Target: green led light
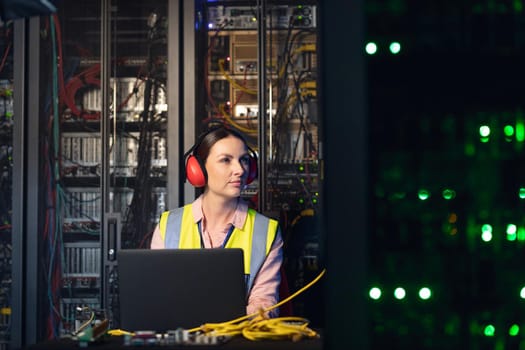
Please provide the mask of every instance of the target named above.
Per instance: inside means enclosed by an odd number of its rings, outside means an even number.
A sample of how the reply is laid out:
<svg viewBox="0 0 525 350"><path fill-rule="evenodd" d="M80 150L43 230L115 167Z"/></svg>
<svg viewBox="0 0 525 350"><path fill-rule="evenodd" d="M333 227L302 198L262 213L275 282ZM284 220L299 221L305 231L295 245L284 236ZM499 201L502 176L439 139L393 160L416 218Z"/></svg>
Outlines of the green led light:
<svg viewBox="0 0 525 350"><path fill-rule="evenodd" d="M484 232L488 232L492 233L493 229L491 225L489 224L485 224L481 226L481 230L482 234Z"/></svg>
<svg viewBox="0 0 525 350"><path fill-rule="evenodd" d="M317 204L318 200L315 198L313 198L312 201L313 204Z"/></svg>
<svg viewBox="0 0 525 350"><path fill-rule="evenodd" d="M455 198L456 196L456 192L453 190L448 188L443 190L442 195L445 200L450 200Z"/></svg>
<svg viewBox="0 0 525 350"><path fill-rule="evenodd" d="M508 332L510 336L517 336L519 333L520 329L519 325L515 324L512 324L509 329L509 332Z"/></svg>
<svg viewBox="0 0 525 350"><path fill-rule="evenodd" d="M370 42L366 44L365 49L366 53L370 55L377 53L377 48L378 50L376 43L372 42Z"/></svg>
<svg viewBox="0 0 525 350"><path fill-rule="evenodd" d="M391 199L396 200L401 200L405 198L406 197L406 193L402 192L396 192L391 195Z"/></svg>
<svg viewBox="0 0 525 350"><path fill-rule="evenodd" d="M522 142L525 141L525 126L523 122L524 121L517 121L516 124L515 132L516 134L516 139L518 142Z"/></svg>
<svg viewBox="0 0 525 350"><path fill-rule="evenodd" d="M392 42L389 47L390 52L393 54L398 54L401 50L401 44L398 42Z"/></svg>
<svg viewBox="0 0 525 350"><path fill-rule="evenodd" d="M523 4L521 0L514 0L513 3L514 11L517 13L521 13L523 10Z"/></svg>
<svg viewBox="0 0 525 350"><path fill-rule="evenodd" d="M304 165L299 165L298 170L301 172L303 172L305 169Z"/></svg>
<svg viewBox="0 0 525 350"><path fill-rule="evenodd" d="M479 129L479 133L481 137L488 137L490 135L491 131L490 132L490 127L486 125L481 125Z"/></svg>
<svg viewBox="0 0 525 350"><path fill-rule="evenodd" d="M297 201L301 204L304 204L304 200L305 199L301 198Z"/></svg>
<svg viewBox="0 0 525 350"><path fill-rule="evenodd" d="M525 286L521 288L520 293L520 297L521 299L525 299Z"/></svg>
<svg viewBox="0 0 525 350"><path fill-rule="evenodd" d="M489 242L492 240L493 236L492 231L493 233L493 229L491 225L489 224L483 224L481 228L481 239L485 242Z"/></svg>
<svg viewBox="0 0 525 350"><path fill-rule="evenodd" d="M381 298L382 292L380 288L378 287L372 287L369 292L369 295L371 299L377 300Z"/></svg>
<svg viewBox="0 0 525 350"><path fill-rule="evenodd" d="M517 226L514 224L508 224L507 227L506 232L507 236L506 236L508 241L515 241L517 238Z"/></svg>
<svg viewBox="0 0 525 350"><path fill-rule="evenodd" d="M431 298L432 294L431 290L427 287L424 287L420 289L418 294L421 299L423 300L427 300Z"/></svg>
<svg viewBox="0 0 525 350"><path fill-rule="evenodd" d="M518 241L525 241L525 228L523 227L519 227L517 233L517 237Z"/></svg>
<svg viewBox="0 0 525 350"><path fill-rule="evenodd" d="M519 189L519 193L518 194L520 199L525 199L525 188L522 187Z"/></svg>
<svg viewBox="0 0 525 350"><path fill-rule="evenodd" d="M512 137L514 134L514 127L511 125L505 125L504 130L504 135L508 137Z"/></svg>
<svg viewBox="0 0 525 350"><path fill-rule="evenodd" d="M493 337L495 334L495 327L493 325L489 324L484 328L484 332L483 332L485 336L489 337Z"/></svg>
<svg viewBox="0 0 525 350"><path fill-rule="evenodd" d="M420 189L418 192L418 198L423 201L428 200L426 199L430 198L430 192L428 190L424 189Z"/></svg>
<svg viewBox="0 0 525 350"><path fill-rule="evenodd" d="M397 287L394 291L394 297L399 300L405 299L406 293L405 289L401 287Z"/></svg>
<svg viewBox="0 0 525 350"><path fill-rule="evenodd" d="M486 125L483 125L479 127L479 129L480 141L483 143L487 143L490 139L489 137L491 132L490 127Z"/></svg>

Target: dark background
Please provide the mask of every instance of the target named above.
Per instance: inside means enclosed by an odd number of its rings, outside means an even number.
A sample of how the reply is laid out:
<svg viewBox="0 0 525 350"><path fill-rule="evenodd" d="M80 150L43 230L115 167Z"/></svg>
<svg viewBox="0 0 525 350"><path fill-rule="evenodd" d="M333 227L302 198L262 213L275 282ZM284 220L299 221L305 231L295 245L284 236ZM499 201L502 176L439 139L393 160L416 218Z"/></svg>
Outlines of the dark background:
<svg viewBox="0 0 525 350"><path fill-rule="evenodd" d="M381 298L368 302L370 347L374 349L388 348L441 349L517 349L523 347L523 299L519 296L523 283L523 200L519 194L524 185L523 138L521 132L523 126L524 30L524 5L522 1L364 1L365 25L365 41L377 43L378 52L365 58L366 74L368 143L369 218L367 287L378 286L382 292ZM426 285L433 293L429 300L419 299L418 290ZM493 226L489 241L482 240L482 227L485 223ZM401 52L392 55L387 46L394 41L401 43ZM394 299L393 290L403 286L407 296L401 300ZM480 126L490 127L490 135L482 140ZM509 225L515 225L517 233L507 232ZM429 195L424 201L420 196L425 193ZM454 198L445 199L447 192Z"/></svg>

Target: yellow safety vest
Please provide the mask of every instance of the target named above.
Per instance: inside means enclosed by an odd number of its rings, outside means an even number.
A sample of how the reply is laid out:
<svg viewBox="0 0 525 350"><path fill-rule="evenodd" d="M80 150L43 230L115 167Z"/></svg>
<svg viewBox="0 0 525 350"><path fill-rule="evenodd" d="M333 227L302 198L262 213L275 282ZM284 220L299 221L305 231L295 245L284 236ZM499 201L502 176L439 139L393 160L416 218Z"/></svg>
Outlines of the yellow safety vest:
<svg viewBox="0 0 525 350"><path fill-rule="evenodd" d="M243 249L244 263L244 267L247 283L247 296L253 286L253 282L264 261L270 250L279 228L276 220L268 218L252 209L248 209L246 221L243 228L239 228L235 227L229 236L227 236L224 248L239 248ZM192 212L192 204L188 204L183 207L164 212L161 216L159 226L161 236L165 244L165 248L172 248L187 249L202 248L203 244L199 224L194 222Z"/></svg>

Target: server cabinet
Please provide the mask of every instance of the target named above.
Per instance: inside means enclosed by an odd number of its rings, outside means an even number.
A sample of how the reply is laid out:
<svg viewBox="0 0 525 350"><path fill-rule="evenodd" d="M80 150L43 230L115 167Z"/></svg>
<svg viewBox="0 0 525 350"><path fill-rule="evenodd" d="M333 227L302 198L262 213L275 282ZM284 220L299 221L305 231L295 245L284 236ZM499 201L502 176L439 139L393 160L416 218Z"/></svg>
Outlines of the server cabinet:
<svg viewBox="0 0 525 350"><path fill-rule="evenodd" d="M13 96L14 88L13 79L14 75L13 66L13 22L7 23L0 22L0 349L7 349L11 336L10 330L12 306L11 302L12 258L12 206L13 164L13 129L14 121Z"/></svg>
<svg viewBox="0 0 525 350"><path fill-rule="evenodd" d="M197 133L213 125L225 125L245 135L251 148L257 152L259 161L258 178L243 191L242 196L260 211L279 220L283 231L285 242L284 252L286 257L283 272L290 289L297 290L320 272L319 217L322 158L322 141L319 136L321 126L318 108L318 29L318 5L314 2L258 1L207 1L197 4L198 17L196 37L197 42L196 127ZM322 324L322 307L315 307L302 297L293 301L294 312L310 317L314 323ZM323 299L314 291L310 297Z"/></svg>
<svg viewBox="0 0 525 350"><path fill-rule="evenodd" d="M116 273L116 253L118 249L147 247L154 227L161 213L168 205L168 188L172 188L172 197L177 198L178 185L177 170L169 169L173 177L168 177L168 134L172 134L172 145L178 145L179 125L177 98L169 97L168 86L177 86L178 59L170 60L168 52L177 57L179 39L169 40L174 34L180 16L179 1L149 1L137 2L92 0L79 3L62 2L54 15L36 17L19 24L18 36L26 51L19 56L33 63L26 66L20 61L20 76L18 80L29 98L18 108L28 121L19 125L20 135L17 139L16 150L31 150L30 155L20 155L21 163L17 168L21 198L15 213L20 219L20 239L17 245L16 268L20 273L12 284L20 295L14 293L16 334L12 342L14 348L45 339L74 334L88 309L118 326L118 277ZM178 147L174 148L172 164L177 164Z"/></svg>
<svg viewBox="0 0 525 350"><path fill-rule="evenodd" d="M116 272L116 251L122 247L145 247L159 215L165 209L167 156L166 138L167 134L167 2L114 2L87 2L83 5L64 5L53 21L56 28L62 27L62 42L63 72L70 72L70 76L59 77L59 105L58 139L53 140L59 143L60 207L63 234L61 280L51 287L62 290L51 293L60 295L53 308L59 310L59 314L49 315L54 334L75 331L76 312L80 308L102 309L109 320L115 321L118 317L118 305L113 292L118 286ZM60 96L61 83L65 95Z"/></svg>

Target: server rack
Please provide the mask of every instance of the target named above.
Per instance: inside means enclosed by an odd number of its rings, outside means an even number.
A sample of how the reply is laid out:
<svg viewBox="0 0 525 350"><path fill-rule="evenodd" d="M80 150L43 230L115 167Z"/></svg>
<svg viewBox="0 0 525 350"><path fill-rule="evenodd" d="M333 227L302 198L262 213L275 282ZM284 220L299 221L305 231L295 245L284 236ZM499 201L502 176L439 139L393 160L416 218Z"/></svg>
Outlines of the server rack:
<svg viewBox="0 0 525 350"><path fill-rule="evenodd" d="M176 1L123 2L117 1L87 1L80 4L63 3L53 15L36 17L16 23L15 35L21 44L14 60L21 63L15 70L15 79L21 88L21 93L15 96L15 108L22 117L15 129L15 150L13 196L13 224L21 231L13 243L13 309L12 346L16 348L48 338L74 334L84 309L100 310L97 314L108 318L118 327L118 311L116 263L116 250L131 247L146 247L156 221L171 199L178 197L178 167L168 168L168 164L178 164L179 113L178 98L167 95L168 85L177 86L177 64L168 60L168 51L176 58L180 49L176 40L170 44L167 36L177 36L180 3ZM173 152L168 162L167 134L174 134ZM28 71L23 62L30 62Z"/></svg>
<svg viewBox="0 0 525 350"><path fill-rule="evenodd" d="M319 45L318 6L316 2L256 1L204 1L200 10L202 20L198 24L197 38L198 42L197 75L201 83L196 85L197 97L196 130L201 131L213 125L225 125L246 135L250 147L258 153L259 163L258 178L243 191L242 196L260 211L280 221L285 239L285 267L283 275L293 290L297 290L320 272L320 224L319 219L322 159L322 140L319 136L321 127L318 104L318 57ZM294 312L309 316L314 323L323 324L322 308L313 307L309 300L298 298L293 303ZM314 292L310 298L323 298Z"/></svg>
<svg viewBox="0 0 525 350"><path fill-rule="evenodd" d="M19 67L18 78L25 91L14 102L24 119L15 129L16 155L14 191L20 201L13 201L16 222L22 233L14 243L13 270L20 272L13 282L14 305L13 321L17 328L12 340L13 347L74 333L86 307L111 320L111 326L118 326L116 249L148 246L149 235L163 209L180 206L196 197L196 191L181 179L182 155L194 142L196 135L211 123L225 123L247 134L251 145L259 152L259 181L242 194L262 211L281 220L288 242L301 234L299 222L317 216L322 162L319 118L317 108L317 8L314 2L304 7L286 3L246 2L235 4L169 1L139 2L92 0L81 4L63 3L55 15L37 17L18 25L16 35L26 45L18 52L19 62L26 61L31 68L26 72ZM299 287L307 278L304 262L317 261L319 253L318 232L304 228L308 239L298 245L291 275ZM208 47L215 39L228 40L226 57L216 53L218 47ZM244 14L253 7L264 21L254 22ZM235 58L235 65L220 67L228 56ZM209 28L208 24L227 23L231 28ZM225 87L228 98L221 100L216 92ZM308 273L314 274L320 266L311 263Z"/></svg>
<svg viewBox="0 0 525 350"><path fill-rule="evenodd" d="M11 296L11 289L12 271L11 267L12 251L12 200L11 202L13 175L13 127L14 123L13 94L14 89L13 78L13 24L0 22L0 128L0 349L7 349L11 336L11 315L12 311Z"/></svg>

